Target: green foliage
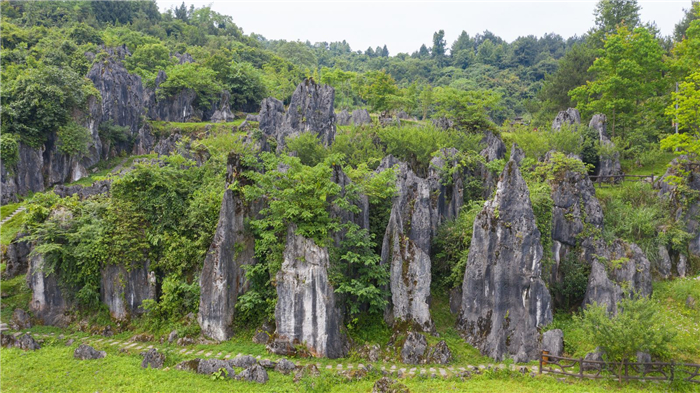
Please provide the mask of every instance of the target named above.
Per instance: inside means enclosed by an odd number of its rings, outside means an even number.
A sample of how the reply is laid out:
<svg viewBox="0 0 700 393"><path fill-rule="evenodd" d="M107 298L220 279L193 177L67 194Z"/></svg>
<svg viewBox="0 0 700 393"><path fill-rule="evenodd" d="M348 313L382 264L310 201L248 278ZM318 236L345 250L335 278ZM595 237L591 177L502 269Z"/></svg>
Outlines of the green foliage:
<svg viewBox="0 0 700 393"><path fill-rule="evenodd" d="M672 92L672 102L666 109L666 114L673 117L678 124L680 130L687 130L696 141L700 133L700 72L694 72L687 77L679 86L678 92Z"/></svg>
<svg viewBox="0 0 700 393"><path fill-rule="evenodd" d="M158 71L166 69L174 64L176 59L170 57L170 52L168 48L161 43L150 43L139 46L133 53L133 54L125 59L124 63L128 71L139 75L144 79L147 86L153 87Z"/></svg>
<svg viewBox="0 0 700 393"><path fill-rule="evenodd" d="M622 368L622 361L636 361L637 352L644 352L659 358L669 358L669 345L674 337L673 333L664 328L658 313L656 304L650 300L643 298L639 299L624 299L620 301L618 314L614 316L607 315L606 306L591 305L587 306L582 315L577 321L581 324L582 329L588 334L588 339L596 346L600 347L606 360L610 362L618 363L618 374Z"/></svg>
<svg viewBox="0 0 700 393"><path fill-rule="evenodd" d="M360 127L353 126L349 127L343 127L339 128L336 134L334 144L330 147L331 153L343 154L348 165L355 167L364 164L373 169L377 167L385 155L381 147L378 142L380 142L375 129L368 127Z"/></svg>
<svg viewBox="0 0 700 393"><path fill-rule="evenodd" d="M315 132L305 132L293 137L285 140L287 152L296 152L302 164L309 166L314 166L323 161L328 156L328 150L323 145Z"/></svg>
<svg viewBox="0 0 700 393"><path fill-rule="evenodd" d="M460 211L457 219L447 221L439 227L437 235L433 241L433 252L431 272L432 274L433 292L439 292L460 286L463 282L473 231L473 224L477 214L483 210L484 201L474 200L463 206Z"/></svg>
<svg viewBox="0 0 700 393"><path fill-rule="evenodd" d="M360 95L374 111L380 112L392 109L396 109L399 92L394 78L383 70L381 71L371 71L362 75L362 84L360 88Z"/></svg>
<svg viewBox="0 0 700 393"><path fill-rule="evenodd" d="M197 97L195 101L195 105L200 108L208 108L213 100L221 93L222 88L220 84L216 82L216 75L212 70L197 63L183 63L166 68L167 79L158 86L157 93L158 99L164 99L175 95L186 89L190 89L196 93Z"/></svg>
<svg viewBox="0 0 700 393"><path fill-rule="evenodd" d="M445 117L453 121L458 128L471 132L481 132L494 128L494 124L489 117L489 112L499 108L501 98L499 94L488 90L476 90L464 91L449 87L438 87L433 90L434 101L437 107L434 117Z"/></svg>
<svg viewBox="0 0 700 393"><path fill-rule="evenodd" d="M72 121L60 127L57 132L58 140L57 147L59 151L67 155L71 155L78 156L87 153L88 149L88 145L91 140L91 137L87 129L73 121Z"/></svg>
<svg viewBox="0 0 700 393"><path fill-rule="evenodd" d="M89 96L100 96L90 81L71 70L37 63L35 67L28 68L18 72L14 77L8 78L5 72L2 92L2 133L13 133L19 135L23 142L33 147L40 147L47 139L49 134L68 123L74 111L84 110Z"/></svg>
<svg viewBox="0 0 700 393"><path fill-rule="evenodd" d="M4 166L8 169L12 167L18 162L19 158L19 136L15 134L3 133L0 137L0 157Z"/></svg>
<svg viewBox="0 0 700 393"><path fill-rule="evenodd" d="M549 287L550 292L556 303L555 308L564 311L572 311L580 306L584 299L588 284L588 280L590 272L590 265L581 262L575 252L569 252L566 256L560 263L558 267L558 272L564 279L559 281L553 282Z"/></svg>
<svg viewBox="0 0 700 393"><path fill-rule="evenodd" d="M129 127L121 126L115 124L111 118L110 120L101 123L98 128L98 132L101 140L104 141L109 141L113 144L127 143L131 142L130 139L130 131Z"/></svg>
<svg viewBox="0 0 700 393"><path fill-rule="evenodd" d="M143 306L151 320L155 324L163 323L169 321L176 321L181 319L190 312L196 314L198 310L200 298L200 288L198 280L194 280L190 283L188 283L180 277L176 275L171 275L164 278L162 285L162 292L158 301L148 299L144 300Z"/></svg>

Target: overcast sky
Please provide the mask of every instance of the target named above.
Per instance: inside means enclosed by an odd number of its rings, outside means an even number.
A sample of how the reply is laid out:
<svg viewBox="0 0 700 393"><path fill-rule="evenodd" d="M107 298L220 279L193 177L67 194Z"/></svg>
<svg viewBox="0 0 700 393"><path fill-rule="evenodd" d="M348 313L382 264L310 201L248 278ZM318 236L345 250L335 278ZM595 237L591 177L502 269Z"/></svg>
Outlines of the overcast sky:
<svg viewBox="0 0 700 393"><path fill-rule="evenodd" d="M518 37L532 34L538 36L552 31L566 38L575 35L582 35L594 25L593 11L597 1L471 1L374 2L370 1L230 1L190 0L185 4L198 7L209 5L217 12L232 16L234 21L247 34L253 32L271 39L297 40L315 42L325 41L329 42L346 40L353 50L364 50L369 46L373 47L387 45L391 55L401 52L411 53L424 44L431 46L433 32L443 29L449 47L463 29L472 36L487 29L510 42ZM664 36L672 34L674 26L683 16L683 8L690 8L691 1L640 1L642 22L654 21ZM181 4L183 0L156 0L162 11Z"/></svg>

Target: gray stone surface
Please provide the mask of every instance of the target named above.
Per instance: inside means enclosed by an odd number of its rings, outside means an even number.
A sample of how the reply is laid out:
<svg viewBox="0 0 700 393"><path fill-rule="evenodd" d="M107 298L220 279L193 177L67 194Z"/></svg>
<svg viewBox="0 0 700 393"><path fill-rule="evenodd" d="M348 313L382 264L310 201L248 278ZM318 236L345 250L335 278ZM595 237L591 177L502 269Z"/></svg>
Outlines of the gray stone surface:
<svg viewBox="0 0 700 393"><path fill-rule="evenodd" d="M80 360L93 360L98 359L105 358L107 355L105 351L97 351L91 346L84 344L79 345L74 352L73 357Z"/></svg>
<svg viewBox="0 0 700 393"><path fill-rule="evenodd" d="M283 359L280 359L275 367L275 371L279 372L283 374L287 375L296 369L297 366L292 362L286 359L282 358Z"/></svg>
<svg viewBox="0 0 700 393"><path fill-rule="evenodd" d="M641 249L634 243L630 244L618 239L609 245L603 240L597 240L593 238L589 238L582 242L584 257L591 265L591 271L583 304L586 305L594 303L606 306L609 313L617 314L619 301L625 296L631 296L636 295L648 298L652 292L652 281L650 267L650 263Z"/></svg>
<svg viewBox="0 0 700 393"><path fill-rule="evenodd" d="M368 124L371 124L372 122L369 112L365 109L357 109L352 112L352 124L356 126Z"/></svg>
<svg viewBox="0 0 700 393"><path fill-rule="evenodd" d="M156 281L155 272L150 270L150 262L146 261L132 263L127 266L120 264L107 264L101 268L101 285L100 290L102 302L107 305L112 318L116 320L127 320L134 316L142 315L145 311L142 306L144 300L156 300Z"/></svg>
<svg viewBox="0 0 700 393"><path fill-rule="evenodd" d="M552 130L557 131L561 130L562 126L567 125L576 125L581 124L581 118L580 114L578 110L574 108L569 108L565 111L560 111L554 120L552 124Z"/></svg>
<svg viewBox="0 0 700 393"><path fill-rule="evenodd" d="M201 359L197 366L197 373L209 375L214 373L222 369L226 370L228 378L235 378L236 374L229 361L225 360L217 359Z"/></svg>
<svg viewBox="0 0 700 393"><path fill-rule="evenodd" d="M432 331L434 326L429 309L431 274L431 262L430 258L431 242L440 220L437 207L437 201L433 197L438 188L437 181L420 178L404 163L399 163L390 155L382 160L378 169L391 167L397 164L395 171L397 193L392 202L392 209L382 245L381 262L390 266L390 275L391 302L385 314L386 321L391 325L402 321L409 322L418 329L424 331Z"/></svg>
<svg viewBox="0 0 700 393"><path fill-rule="evenodd" d="M254 364L241 372L237 377L237 379L246 381L259 383L262 384L266 383L269 379L268 373L263 367L258 364Z"/></svg>
<svg viewBox="0 0 700 393"><path fill-rule="evenodd" d="M231 365L235 367L246 368L250 367L258 363L257 360L253 357L249 355L239 355L241 356L237 356L229 361Z"/></svg>
<svg viewBox="0 0 700 393"><path fill-rule="evenodd" d="M47 275L44 271L44 259L42 255L38 254L30 257L28 273L26 277L28 286L32 291L29 309L36 318L45 325L66 326L69 321L65 314L69 306L58 284L58 281L55 273Z"/></svg>
<svg viewBox="0 0 700 393"><path fill-rule="evenodd" d="M562 329L553 329L555 330L550 330L544 333L542 339L542 350L548 351L549 354L556 356L562 356L564 348L563 333Z"/></svg>
<svg viewBox="0 0 700 393"><path fill-rule="evenodd" d="M205 112L205 118L209 118L210 122L229 122L234 121L235 117L230 108L230 93L227 91L223 91L218 102L213 103L212 108L206 112L211 112L211 114Z"/></svg>
<svg viewBox="0 0 700 393"><path fill-rule="evenodd" d="M2 274L4 278L9 279L17 276L18 275L26 273L29 265L29 254L31 251L30 243L24 238L29 234L24 232L19 232L5 250L2 256L2 262L6 265L5 270Z"/></svg>
<svg viewBox="0 0 700 393"><path fill-rule="evenodd" d="M147 351L143 352L140 354L143 358L141 365L142 368L147 368L149 367L157 369L162 368L166 357L165 354L158 352L156 348L152 348Z"/></svg>
<svg viewBox="0 0 700 393"><path fill-rule="evenodd" d="M276 341L294 344L304 344L312 355L318 357L338 358L346 355L345 338L340 331L342 317L335 303L335 293L328 281L329 258L327 249L319 247L311 240L295 234L296 227L292 224L288 230L283 264L277 275L277 291L278 299L275 311L276 331Z"/></svg>
<svg viewBox="0 0 700 393"><path fill-rule="evenodd" d="M431 364L448 364L452 359L452 354L447 344L443 339L435 345L429 348L425 358L424 363Z"/></svg>
<svg viewBox="0 0 700 393"><path fill-rule="evenodd" d="M352 116L345 109L340 112L336 114L337 124L339 126L347 126L351 124Z"/></svg>
<svg viewBox="0 0 700 393"><path fill-rule="evenodd" d="M437 128L444 130L446 130L454 128L454 123L452 120L445 117L439 117L431 119L432 125Z"/></svg>
<svg viewBox="0 0 700 393"><path fill-rule="evenodd" d="M401 349L401 359L403 363L410 364L419 364L423 361L428 349L428 344L424 335L416 332L409 332L407 337Z"/></svg>
<svg viewBox="0 0 700 393"><path fill-rule="evenodd" d="M21 330L28 329L32 327L31 318L27 312L22 309L18 308L14 310L10 324L13 330Z"/></svg>
<svg viewBox="0 0 700 393"><path fill-rule="evenodd" d="M429 178L434 179L434 185L439 188L437 206L437 212L440 217L440 221L447 220L456 219L464 202L464 184L465 174L462 169L454 170L454 168L460 166L460 160L459 151L453 147L446 149L441 149L436 156L431 159L429 169Z"/></svg>
<svg viewBox="0 0 700 393"><path fill-rule="evenodd" d="M476 216L463 285L462 311L458 319L458 329L462 331L467 341L478 348L482 354L501 361L508 355L513 356L516 362L524 362L538 358L539 335L538 329L552 322L551 297L541 277L541 260L543 252L540 240L540 233L536 226L527 186L515 161L510 159L501 175L494 198L486 202L483 211Z"/></svg>
<svg viewBox="0 0 700 393"><path fill-rule="evenodd" d="M597 171L597 176L617 176L623 174L619 158L619 153L615 152L612 156L600 156ZM614 144L610 139L607 133L606 127L607 119L604 114L595 114L592 118L589 124L589 127L596 130L599 135L599 141L602 146L613 148ZM613 183L619 183L622 179L614 177L612 178L601 178L601 181Z"/></svg>
<svg viewBox="0 0 700 393"><path fill-rule="evenodd" d="M502 140L490 131L485 131L484 136L480 142L483 148L479 154L488 162L505 158L506 151L506 147ZM487 199L491 197L495 189L498 182L499 174L490 170L483 164L479 163L470 175L476 179L480 179L482 184L482 192L481 196L483 199Z"/></svg>
<svg viewBox="0 0 700 393"><path fill-rule="evenodd" d="M658 248L659 257L657 262L656 271L659 276L664 279L668 279L672 277L672 262L666 246L660 244Z"/></svg>
<svg viewBox="0 0 700 393"><path fill-rule="evenodd" d="M247 289L247 282L243 266L255 263L254 252L255 243L252 234L245 230L245 220L253 215L250 206L246 202L240 188L231 189L227 186L236 182L242 186L248 183L241 175L244 169L239 155L232 153L228 158L227 181L216 231L211 245L205 259L200 279L201 294L198 321L205 336L221 341L229 339L233 333L231 326L233 322L237 297Z"/></svg>
<svg viewBox="0 0 700 393"><path fill-rule="evenodd" d="M111 187L111 180L108 179L95 182L90 186L76 185L68 186L60 185L56 185L52 191L63 198L75 195L78 195L80 200L84 200L92 196L99 195L109 194Z"/></svg>

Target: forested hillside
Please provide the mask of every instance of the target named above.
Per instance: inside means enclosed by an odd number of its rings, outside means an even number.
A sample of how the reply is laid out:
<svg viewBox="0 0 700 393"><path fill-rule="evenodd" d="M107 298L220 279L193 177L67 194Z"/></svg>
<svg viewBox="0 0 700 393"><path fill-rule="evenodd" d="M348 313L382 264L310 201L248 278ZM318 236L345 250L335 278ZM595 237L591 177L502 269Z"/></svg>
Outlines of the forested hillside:
<svg viewBox="0 0 700 393"><path fill-rule="evenodd" d="M413 53L393 53L383 42L361 51L343 42L278 41L241 31L231 16L184 4L162 12L153 1L2 1L0 167L2 178L1 274L2 388L8 391L87 390L385 391L573 391L693 389L700 374L700 198L700 2L691 2L671 36L662 36L652 21L641 21L637 0L602 0L596 5L592 28L574 37L524 35L509 43L490 31L462 33L449 45L442 29ZM544 351L545 365L560 355L588 361L571 367L580 378L557 379L535 371ZM623 376L659 377L664 383L622 382ZM658 369L630 362L669 362Z"/></svg>

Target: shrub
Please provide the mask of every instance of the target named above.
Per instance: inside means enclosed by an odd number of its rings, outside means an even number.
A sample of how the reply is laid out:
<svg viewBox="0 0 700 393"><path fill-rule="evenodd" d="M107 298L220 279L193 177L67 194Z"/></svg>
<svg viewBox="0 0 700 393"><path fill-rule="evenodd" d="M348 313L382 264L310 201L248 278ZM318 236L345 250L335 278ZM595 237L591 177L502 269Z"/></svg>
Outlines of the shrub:
<svg viewBox="0 0 700 393"><path fill-rule="evenodd" d="M81 155L87 153L88 149L88 145L91 139L91 137L87 129L79 125L73 121L72 121L67 124L59 128L57 133L58 137L58 142L57 147L59 151L67 155Z"/></svg>
<svg viewBox="0 0 700 393"><path fill-rule="evenodd" d="M328 151L322 144L314 132L305 132L286 140L286 148L287 152L296 152L302 164L309 166L314 166L323 161L328 156Z"/></svg>
<svg viewBox="0 0 700 393"><path fill-rule="evenodd" d="M15 134L4 133L0 135L0 158L5 168L8 169L14 166L18 162L19 158L19 136Z"/></svg>

